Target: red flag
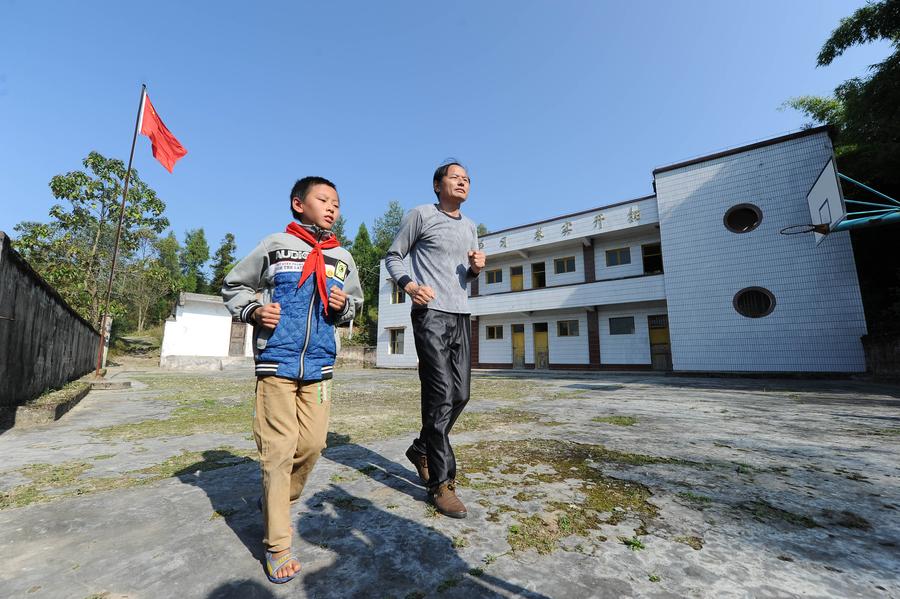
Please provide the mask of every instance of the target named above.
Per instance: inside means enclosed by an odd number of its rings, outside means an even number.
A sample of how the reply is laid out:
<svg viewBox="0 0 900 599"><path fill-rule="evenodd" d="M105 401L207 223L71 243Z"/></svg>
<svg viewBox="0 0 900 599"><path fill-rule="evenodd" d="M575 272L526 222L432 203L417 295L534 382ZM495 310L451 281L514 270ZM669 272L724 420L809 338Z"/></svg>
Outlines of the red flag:
<svg viewBox="0 0 900 599"><path fill-rule="evenodd" d="M140 133L150 138L152 145L152 152L154 157L171 173L176 162L188 152L167 128L162 121L150 101L149 97L145 92L141 115Z"/></svg>

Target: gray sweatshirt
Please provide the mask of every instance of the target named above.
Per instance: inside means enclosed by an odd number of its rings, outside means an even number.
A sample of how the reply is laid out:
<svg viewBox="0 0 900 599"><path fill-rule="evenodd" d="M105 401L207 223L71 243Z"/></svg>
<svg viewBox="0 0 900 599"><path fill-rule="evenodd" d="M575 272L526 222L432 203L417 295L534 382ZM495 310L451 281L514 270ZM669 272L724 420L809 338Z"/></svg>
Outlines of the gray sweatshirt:
<svg viewBox="0 0 900 599"><path fill-rule="evenodd" d="M461 214L456 219L439 210L437 203L414 207L403 218L400 229L385 258L386 267L391 276L402 290L411 280L434 289L435 299L428 303L427 308L452 313L469 314L467 283L476 277L469 267L468 252L478 249L477 232L475 223ZM411 258L412 273L408 272L403 261L408 254ZM413 309L420 308L413 303Z"/></svg>

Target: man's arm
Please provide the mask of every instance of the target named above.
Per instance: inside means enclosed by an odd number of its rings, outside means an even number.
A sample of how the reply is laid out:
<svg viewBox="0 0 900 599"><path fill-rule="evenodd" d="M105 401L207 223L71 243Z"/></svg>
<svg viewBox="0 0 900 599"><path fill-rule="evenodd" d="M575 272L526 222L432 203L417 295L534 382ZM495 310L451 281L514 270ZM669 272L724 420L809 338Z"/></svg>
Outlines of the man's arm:
<svg viewBox="0 0 900 599"><path fill-rule="evenodd" d="M405 289L408 284L412 280L404 262L410 251L415 244L422 230L422 218L418 210L410 210L403 218L398 232L385 257L385 265L391 277L401 289Z"/></svg>
<svg viewBox="0 0 900 599"><path fill-rule="evenodd" d="M473 223L472 230L472 240L468 254L469 264L467 271L467 281L470 281L478 277L481 271L484 267L486 263L486 254L479 249L477 231Z"/></svg>
<svg viewBox="0 0 900 599"><path fill-rule="evenodd" d="M434 290L427 286L420 285L412 279L406 267L404 260L407 256L421 234L423 221L421 215L418 210L412 210L404 216L399 230L385 258L385 265L394 282L409 295L414 303L420 305L425 305L435 297Z"/></svg>

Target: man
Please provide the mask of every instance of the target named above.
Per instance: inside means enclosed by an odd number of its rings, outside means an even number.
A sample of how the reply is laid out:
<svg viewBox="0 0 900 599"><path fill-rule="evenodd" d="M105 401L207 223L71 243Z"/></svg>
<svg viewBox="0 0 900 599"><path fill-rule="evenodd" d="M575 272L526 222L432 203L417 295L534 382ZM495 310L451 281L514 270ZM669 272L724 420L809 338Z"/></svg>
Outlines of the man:
<svg viewBox="0 0 900 599"><path fill-rule="evenodd" d="M430 501L440 513L453 518L466 518L467 510L455 492L456 461L449 439L449 433L469 399L470 381L470 312L468 306L467 283L479 275L485 264L485 254L479 250L475 223L461 214L460 207L469 195L470 181L465 168L455 161L438 166L433 177L433 188L438 203L418 206L405 215L397 235L386 256L386 266L392 278L412 299L412 324L419 365L421 392L422 429L406 453L427 486ZM411 274L403 261L408 254L411 259Z"/></svg>

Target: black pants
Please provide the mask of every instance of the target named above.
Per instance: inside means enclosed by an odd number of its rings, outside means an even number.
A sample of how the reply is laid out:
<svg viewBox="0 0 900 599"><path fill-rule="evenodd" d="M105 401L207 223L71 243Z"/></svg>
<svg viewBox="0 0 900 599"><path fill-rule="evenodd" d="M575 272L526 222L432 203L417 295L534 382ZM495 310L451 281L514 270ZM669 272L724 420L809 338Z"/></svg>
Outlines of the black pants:
<svg viewBox="0 0 900 599"><path fill-rule="evenodd" d="M449 313L428 309L412 310L412 326L419 363L418 368L421 387L422 430L413 444L417 451L427 456L429 472L429 486L436 486L456 477L456 461L449 439L449 433L469 399L470 387L470 343L471 325L469 315Z"/></svg>

